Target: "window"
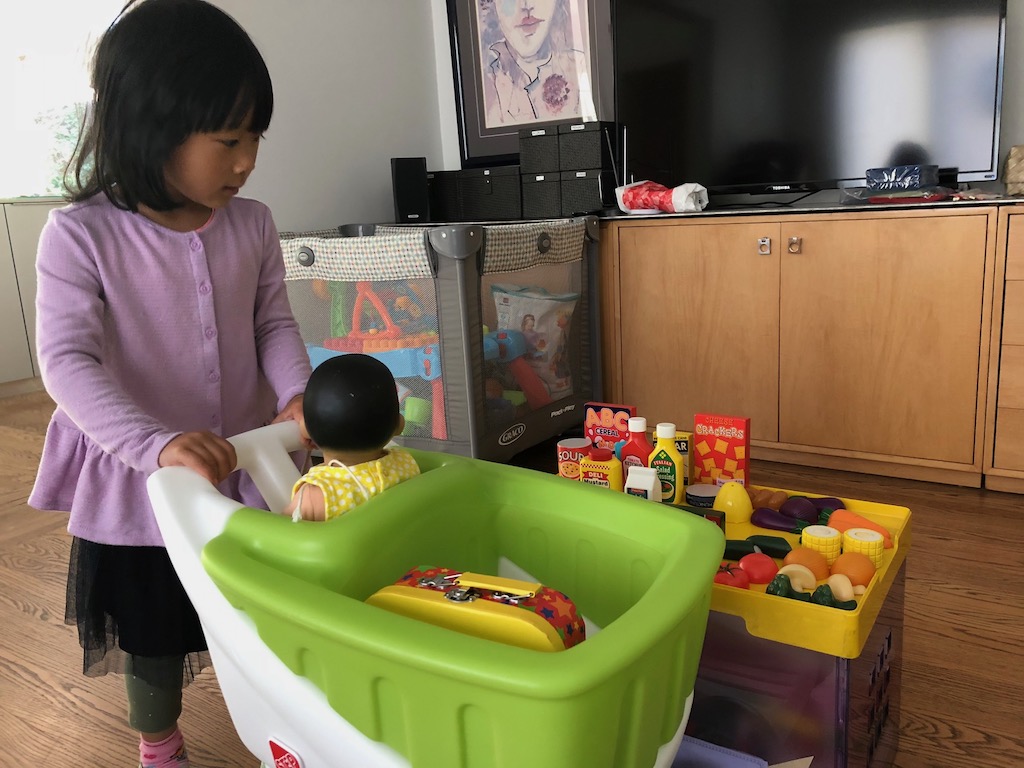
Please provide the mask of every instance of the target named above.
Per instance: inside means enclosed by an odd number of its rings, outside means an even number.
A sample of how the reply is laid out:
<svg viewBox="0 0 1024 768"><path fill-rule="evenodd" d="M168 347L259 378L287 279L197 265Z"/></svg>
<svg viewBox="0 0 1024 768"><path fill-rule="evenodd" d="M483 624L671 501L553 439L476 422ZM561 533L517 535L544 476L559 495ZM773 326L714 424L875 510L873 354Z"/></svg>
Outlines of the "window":
<svg viewBox="0 0 1024 768"><path fill-rule="evenodd" d="M123 0L48 0L44 2L19 2L16 14L11 8L0 28L0 149L0 198L62 195L63 170L76 144L82 114L91 98L89 70L96 42L124 5Z"/></svg>

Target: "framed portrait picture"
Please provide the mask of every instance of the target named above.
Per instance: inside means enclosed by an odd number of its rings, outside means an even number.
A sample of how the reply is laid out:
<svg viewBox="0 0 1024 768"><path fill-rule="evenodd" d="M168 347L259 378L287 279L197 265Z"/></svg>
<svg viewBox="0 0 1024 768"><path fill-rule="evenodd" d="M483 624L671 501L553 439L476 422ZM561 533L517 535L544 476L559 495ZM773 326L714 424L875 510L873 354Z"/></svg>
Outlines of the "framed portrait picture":
<svg viewBox="0 0 1024 768"><path fill-rule="evenodd" d="M463 168L510 162L518 151L519 130L570 121L606 120L612 109L613 93L610 0L448 0L448 8Z"/></svg>

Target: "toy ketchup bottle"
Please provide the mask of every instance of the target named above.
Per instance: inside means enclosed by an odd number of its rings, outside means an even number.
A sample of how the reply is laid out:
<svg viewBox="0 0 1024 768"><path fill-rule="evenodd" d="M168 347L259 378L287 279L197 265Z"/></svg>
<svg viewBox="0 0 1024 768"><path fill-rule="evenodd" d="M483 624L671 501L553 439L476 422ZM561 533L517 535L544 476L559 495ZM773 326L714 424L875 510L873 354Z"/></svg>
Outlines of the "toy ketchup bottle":
<svg viewBox="0 0 1024 768"><path fill-rule="evenodd" d="M621 446L620 453L624 477L628 478L630 467L648 467L648 461L653 448L646 435L647 425L646 419L642 417L630 417L627 422L629 433L629 439Z"/></svg>
<svg viewBox="0 0 1024 768"><path fill-rule="evenodd" d="M591 447L588 455L584 455L580 460L580 478L582 482L606 488L615 491L622 492L624 488L624 482L622 466L621 462L616 458L612 449L606 448Z"/></svg>
<svg viewBox="0 0 1024 768"><path fill-rule="evenodd" d="M662 498L663 503L677 504L682 503L685 497L685 461L675 444L676 427L674 423L663 422L656 425L656 443L652 451L649 455L648 466L656 470L661 484Z"/></svg>

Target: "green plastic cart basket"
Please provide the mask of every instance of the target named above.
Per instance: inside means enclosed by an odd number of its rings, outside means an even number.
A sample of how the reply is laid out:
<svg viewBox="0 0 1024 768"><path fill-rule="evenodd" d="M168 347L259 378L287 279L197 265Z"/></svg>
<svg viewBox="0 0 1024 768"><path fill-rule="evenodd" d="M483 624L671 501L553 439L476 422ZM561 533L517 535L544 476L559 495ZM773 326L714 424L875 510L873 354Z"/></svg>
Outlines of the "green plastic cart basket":
<svg viewBox="0 0 1024 768"><path fill-rule="evenodd" d="M225 698L244 743L266 763L308 767L385 765L448 768L642 768L671 763L688 713L708 616L713 577L725 548L721 529L697 516L553 475L459 456L413 451L423 473L374 498L336 521L310 524L231 503L190 471L175 467L155 473L149 487L172 559L203 620ZM545 653L477 638L386 611L363 602L369 595L422 564L535 580L569 594L587 621L588 639L566 651ZM204 532L175 531L194 506ZM342 725L336 730L318 714L315 698L323 699ZM281 452L294 447L293 426L274 425L270 432L286 436ZM300 685L275 682L277 660ZM264 490L272 509L281 507L288 491L275 500ZM272 656L246 657L261 644ZM219 524L207 503L228 513ZM249 450L236 441L241 463ZM219 593L207 604L205 592Z"/></svg>

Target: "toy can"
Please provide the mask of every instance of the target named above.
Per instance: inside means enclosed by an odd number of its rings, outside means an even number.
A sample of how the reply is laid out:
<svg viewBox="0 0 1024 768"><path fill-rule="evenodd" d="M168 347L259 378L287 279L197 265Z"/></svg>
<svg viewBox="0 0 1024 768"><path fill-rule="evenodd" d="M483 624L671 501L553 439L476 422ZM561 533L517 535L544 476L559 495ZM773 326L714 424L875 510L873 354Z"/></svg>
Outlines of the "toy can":
<svg viewBox="0 0 1024 768"><path fill-rule="evenodd" d="M712 508L719 489L717 485L705 483L691 485L685 489L685 499L687 504L695 507L704 508Z"/></svg>
<svg viewBox="0 0 1024 768"><path fill-rule="evenodd" d="M591 443L588 438L568 438L557 442L557 456L558 474L562 477L574 480L580 480L580 459L588 453Z"/></svg>

